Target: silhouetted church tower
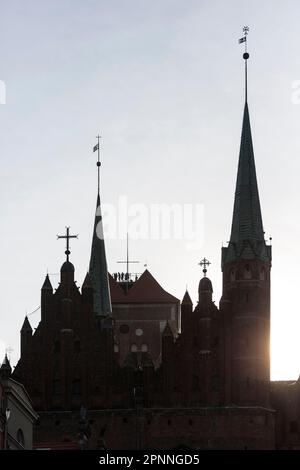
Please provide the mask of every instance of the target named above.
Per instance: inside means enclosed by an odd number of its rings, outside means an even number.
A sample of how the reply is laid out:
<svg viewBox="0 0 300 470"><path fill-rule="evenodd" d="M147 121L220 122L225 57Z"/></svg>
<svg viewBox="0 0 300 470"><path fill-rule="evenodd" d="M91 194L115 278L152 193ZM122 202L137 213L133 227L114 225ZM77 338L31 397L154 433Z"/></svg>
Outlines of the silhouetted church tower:
<svg viewBox="0 0 300 470"><path fill-rule="evenodd" d="M100 318L111 317L112 311L109 285L105 246L101 208L100 189L100 168L101 164L100 159L100 135L97 136L98 142L94 149L97 153L98 190L97 195L96 209L92 242L91 254L89 268L89 273L91 282L94 292L93 296L94 298L94 314Z"/></svg>
<svg viewBox="0 0 300 470"><path fill-rule="evenodd" d="M266 245L264 234L257 181L247 98L247 61L250 55L245 51L245 102L235 196L230 240L228 246L222 248L223 294L220 304L220 309L224 316L225 366L225 399L227 403L233 403L243 405L265 405L269 404L270 368L269 348L270 344L270 288L271 246Z"/></svg>
<svg viewBox="0 0 300 470"><path fill-rule="evenodd" d="M278 444L284 446L288 428L293 438L293 445L300 447L297 417L285 394L291 394L294 403L298 403L300 379L296 386L280 383L275 386L270 383L270 291L271 247L266 244L260 205L251 132L247 94L247 63L249 55L245 50L245 100L239 158L230 239L227 247L222 248L223 291L219 309L213 300L213 284L206 274L209 263L205 257L199 264L204 267L198 290L198 301L195 307L187 291L181 303L165 291L147 270L133 281L127 276L123 289L124 277L108 275L100 203L100 179L99 139L93 151L98 151L98 193L89 269L80 291L74 279L74 266L69 260L68 242L72 235L60 236L67 239L66 261L62 264L60 283L54 291L47 274L41 293L41 320L34 333L26 317L21 332L21 356L13 375L24 383L40 416L40 423L35 429L35 444L37 448L66 448L66 442L76 449L82 440L78 438L78 418L88 413L87 446L91 449L102 448L104 442L108 449L173 449L177 448L206 449L274 449ZM244 28L245 35L239 42L246 42L248 28Z"/></svg>

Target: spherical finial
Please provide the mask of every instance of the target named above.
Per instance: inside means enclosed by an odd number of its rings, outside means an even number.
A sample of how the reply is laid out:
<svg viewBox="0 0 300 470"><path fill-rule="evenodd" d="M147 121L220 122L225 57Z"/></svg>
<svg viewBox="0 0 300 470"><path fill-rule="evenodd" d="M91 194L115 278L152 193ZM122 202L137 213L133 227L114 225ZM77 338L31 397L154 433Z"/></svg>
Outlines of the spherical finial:
<svg viewBox="0 0 300 470"><path fill-rule="evenodd" d="M249 57L249 53L245 52L243 55L243 57L246 61Z"/></svg>

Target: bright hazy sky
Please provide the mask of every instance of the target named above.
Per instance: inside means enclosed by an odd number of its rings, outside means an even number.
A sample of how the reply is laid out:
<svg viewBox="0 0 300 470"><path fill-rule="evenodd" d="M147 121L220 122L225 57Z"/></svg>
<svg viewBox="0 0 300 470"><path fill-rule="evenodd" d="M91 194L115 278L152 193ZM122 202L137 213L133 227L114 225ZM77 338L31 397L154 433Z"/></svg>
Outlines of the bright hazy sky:
<svg viewBox="0 0 300 470"><path fill-rule="evenodd" d="M11 356L14 365L19 357L19 334L25 315L40 305L40 289L48 268L53 286L57 287L59 270L64 258L64 244L55 237L69 224L73 233L79 233L79 239L73 242L71 259L75 266L78 285L82 284L88 265L96 197L95 155L91 150L98 132L102 135L102 202L117 205L119 196L126 197L129 205L142 204L149 208L151 204L200 204L204 209L204 239L201 247L189 250L185 240L131 240L131 256L141 261L140 271L147 260L149 269L165 289L182 299L187 284L193 301L197 301L197 285L201 276L199 260L205 256L212 262L209 274L214 286L214 299L218 304L221 292L220 247L229 240L243 109L243 48L238 42L244 24L249 25L249 105L260 194L266 237L273 236L272 301L272 379L297 378L300 372L300 312L298 295L300 279L300 181L300 105L293 95L300 76L300 5L298 1L134 0L32 0L1 2L0 21L0 79L6 84L6 104L0 104L1 193L0 246L1 271L0 324L0 345L13 348ZM109 270L121 270L116 261L125 257L125 239L106 241ZM28 317L34 327L38 325L40 311Z"/></svg>

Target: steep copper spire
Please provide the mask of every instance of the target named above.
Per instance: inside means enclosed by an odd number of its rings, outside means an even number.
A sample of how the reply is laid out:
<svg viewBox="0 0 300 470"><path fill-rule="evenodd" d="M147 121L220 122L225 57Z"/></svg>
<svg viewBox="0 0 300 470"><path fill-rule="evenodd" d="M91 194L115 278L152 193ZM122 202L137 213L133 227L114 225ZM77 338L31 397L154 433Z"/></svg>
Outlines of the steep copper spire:
<svg viewBox="0 0 300 470"><path fill-rule="evenodd" d="M98 150L98 159L97 163L98 177L98 190L94 225L89 271L90 278L94 291L94 313L98 316L111 316L112 312L110 294L108 275L105 247L100 199L99 184L99 170L100 166L99 153L99 135L98 144L94 147L94 151Z"/></svg>
<svg viewBox="0 0 300 470"><path fill-rule="evenodd" d="M258 258L264 261L271 260L271 249L265 242L257 181L249 114L247 99L247 64L245 70L245 84L246 88L242 130L236 185L231 234L228 248L223 248L222 253L222 263L233 261L237 259L251 259ZM246 64L249 57L249 53L244 53L243 57Z"/></svg>
<svg viewBox="0 0 300 470"><path fill-rule="evenodd" d="M245 240L264 240L264 235L257 181L251 131L248 106L245 102L243 121L239 160L235 196L234 207L231 234L230 241L236 243Z"/></svg>

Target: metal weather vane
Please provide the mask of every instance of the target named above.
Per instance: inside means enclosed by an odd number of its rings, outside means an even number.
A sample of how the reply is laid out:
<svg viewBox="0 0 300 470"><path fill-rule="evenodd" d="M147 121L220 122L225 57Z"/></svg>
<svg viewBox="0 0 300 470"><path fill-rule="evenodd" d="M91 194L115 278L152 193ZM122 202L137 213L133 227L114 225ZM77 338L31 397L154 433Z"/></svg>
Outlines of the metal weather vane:
<svg viewBox="0 0 300 470"><path fill-rule="evenodd" d="M238 40L239 44L244 43L245 45L245 50L243 56L243 57L245 61L245 103L247 103L247 84L248 86L247 79L247 61L249 58L249 54L247 51L247 37L249 32L249 28L248 26L244 26L243 28L243 32L244 36Z"/></svg>
<svg viewBox="0 0 300 470"><path fill-rule="evenodd" d="M97 142L97 143L93 148L93 152L97 151L97 162L98 180L98 194L100 194L100 168L101 164L100 159L100 140L101 136L99 134L96 136Z"/></svg>

